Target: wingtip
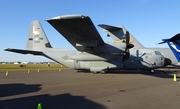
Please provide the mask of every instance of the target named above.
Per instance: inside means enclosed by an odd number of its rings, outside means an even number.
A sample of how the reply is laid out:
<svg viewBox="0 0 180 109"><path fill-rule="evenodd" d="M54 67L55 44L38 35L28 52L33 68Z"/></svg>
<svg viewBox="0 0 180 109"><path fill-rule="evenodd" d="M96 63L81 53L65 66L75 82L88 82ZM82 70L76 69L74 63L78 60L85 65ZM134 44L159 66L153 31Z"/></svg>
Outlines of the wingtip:
<svg viewBox="0 0 180 109"><path fill-rule="evenodd" d="M166 42L162 41L164 42L160 42L157 44L164 44Z"/></svg>
<svg viewBox="0 0 180 109"><path fill-rule="evenodd" d="M8 51L12 49L10 48L6 48L8 49L4 49L4 51Z"/></svg>
<svg viewBox="0 0 180 109"><path fill-rule="evenodd" d="M83 19L89 17L89 16L78 14L70 14L66 15L58 16L48 19L44 20L46 21L57 20L67 19L71 19L76 18L74 19L78 18L82 18Z"/></svg>

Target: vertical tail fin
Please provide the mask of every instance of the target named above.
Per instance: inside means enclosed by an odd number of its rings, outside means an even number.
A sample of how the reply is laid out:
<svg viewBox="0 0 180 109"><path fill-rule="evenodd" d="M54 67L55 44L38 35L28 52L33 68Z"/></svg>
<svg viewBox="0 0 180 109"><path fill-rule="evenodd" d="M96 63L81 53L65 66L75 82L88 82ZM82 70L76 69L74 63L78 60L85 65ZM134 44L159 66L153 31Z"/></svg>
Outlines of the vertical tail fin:
<svg viewBox="0 0 180 109"><path fill-rule="evenodd" d="M158 44L161 44L166 42L172 51L179 63L180 61L180 34L178 34L173 37L169 39L163 39L163 42L162 42Z"/></svg>
<svg viewBox="0 0 180 109"><path fill-rule="evenodd" d="M28 37L28 39L26 47L27 50L32 50L41 51L46 49L47 48L52 48L51 44L50 44L44 31L39 21L35 20L34 22L33 20L30 26L30 29Z"/></svg>

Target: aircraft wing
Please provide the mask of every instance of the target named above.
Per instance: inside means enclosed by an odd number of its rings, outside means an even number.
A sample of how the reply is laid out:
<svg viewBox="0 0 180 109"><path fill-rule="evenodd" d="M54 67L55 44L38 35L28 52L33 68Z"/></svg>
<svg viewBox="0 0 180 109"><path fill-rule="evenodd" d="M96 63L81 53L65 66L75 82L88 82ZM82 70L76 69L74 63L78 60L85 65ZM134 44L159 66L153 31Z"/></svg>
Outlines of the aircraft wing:
<svg viewBox="0 0 180 109"><path fill-rule="evenodd" d="M94 47L100 46L104 44L104 42L94 25L89 16L79 15L63 15L65 16L60 16L53 18L47 20L48 24L49 23L63 36L79 51L86 51Z"/></svg>
<svg viewBox="0 0 180 109"><path fill-rule="evenodd" d="M42 55L43 53L38 51L26 50L19 49L15 49L7 48L9 49L5 49L5 51L15 52L15 53L28 54L38 55Z"/></svg>
<svg viewBox="0 0 180 109"><path fill-rule="evenodd" d="M107 31L107 35L112 37L116 42L122 42L126 39L125 35L126 37L126 33L128 30L123 26L114 26L103 24L101 24L97 25L105 30L106 33ZM135 37L130 34L130 41L129 42L135 46L132 48L144 48L144 47Z"/></svg>

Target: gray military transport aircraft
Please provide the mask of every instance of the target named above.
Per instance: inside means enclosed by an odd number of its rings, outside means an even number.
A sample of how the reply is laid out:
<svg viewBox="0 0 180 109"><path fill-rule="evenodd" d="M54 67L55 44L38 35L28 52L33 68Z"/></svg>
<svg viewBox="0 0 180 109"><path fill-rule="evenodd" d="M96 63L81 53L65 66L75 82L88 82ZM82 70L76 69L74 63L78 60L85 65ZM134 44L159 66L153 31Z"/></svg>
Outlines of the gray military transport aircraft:
<svg viewBox="0 0 180 109"><path fill-rule="evenodd" d="M132 70L136 69L143 70L149 70L150 72L154 72L154 69L166 66L171 64L158 50L134 47L135 46L129 42L131 42L130 35L128 31L126 31L125 38L122 42L118 41L114 42L104 42L94 25L89 16L72 14L74 15L67 15L55 17L47 20L47 22L51 24L57 31L73 45L78 51L67 50L55 48L52 47L47 38L41 25L38 20L31 22L30 29L27 43L26 50L20 49L10 49L12 48L5 49L5 51L16 52L16 53L27 54L40 55L46 57L55 61L59 63L74 69L87 69L94 73L99 72L105 72L111 70ZM115 34L119 34L118 30L120 29L116 27L111 28L106 28L106 29L115 31Z"/></svg>
<svg viewBox="0 0 180 109"><path fill-rule="evenodd" d="M131 49L148 49L161 52L162 54L165 58L165 63L166 61L165 65L170 65L170 64L174 66L180 66L180 34L178 34L169 39L163 39L163 42L159 43L160 44L165 43L165 42L169 45L170 49L168 48L147 48L142 45L134 36L129 33L130 37L130 39L129 43L133 44L135 46ZM114 26L103 24L101 24L97 25L104 29L105 32L107 32L107 36L111 36L116 42L121 42L125 40L125 35L128 30L123 26Z"/></svg>

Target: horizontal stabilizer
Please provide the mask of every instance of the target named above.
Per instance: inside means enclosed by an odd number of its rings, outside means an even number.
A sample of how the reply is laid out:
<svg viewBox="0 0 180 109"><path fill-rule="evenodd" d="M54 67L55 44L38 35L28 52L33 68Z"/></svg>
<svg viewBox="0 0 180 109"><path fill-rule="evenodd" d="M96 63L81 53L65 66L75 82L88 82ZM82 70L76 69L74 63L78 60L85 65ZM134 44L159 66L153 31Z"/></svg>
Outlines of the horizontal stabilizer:
<svg viewBox="0 0 180 109"><path fill-rule="evenodd" d="M166 43L163 38L163 42L159 42L158 44L162 44Z"/></svg>
<svg viewBox="0 0 180 109"><path fill-rule="evenodd" d="M15 52L15 53L28 54L38 55L42 55L43 53L38 51L26 50L19 49L15 49L7 48L9 49L5 49L5 51Z"/></svg>
<svg viewBox="0 0 180 109"><path fill-rule="evenodd" d="M171 38L169 39L162 39L163 42L158 43L160 44L167 43L170 48L174 54L175 56L179 63L180 61L180 33L178 34L177 34Z"/></svg>
<svg viewBox="0 0 180 109"><path fill-rule="evenodd" d="M167 42L171 42L180 40L180 33L178 34L177 34L171 38L169 39L161 39L164 41L157 44L162 44Z"/></svg>

